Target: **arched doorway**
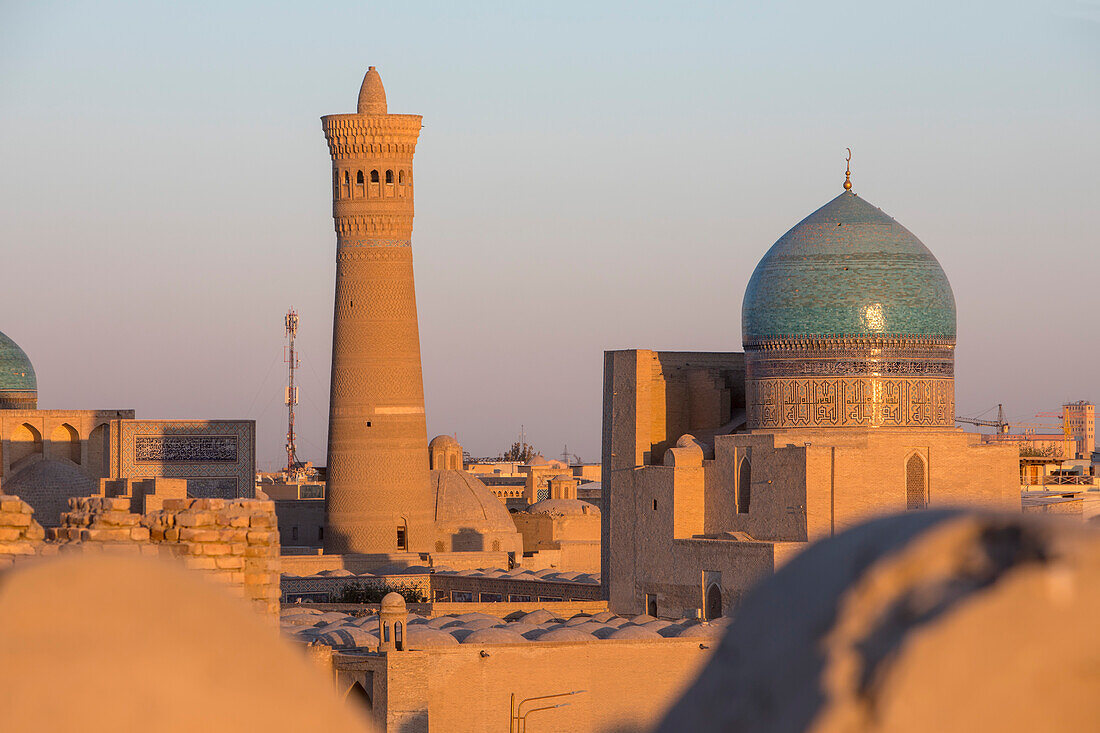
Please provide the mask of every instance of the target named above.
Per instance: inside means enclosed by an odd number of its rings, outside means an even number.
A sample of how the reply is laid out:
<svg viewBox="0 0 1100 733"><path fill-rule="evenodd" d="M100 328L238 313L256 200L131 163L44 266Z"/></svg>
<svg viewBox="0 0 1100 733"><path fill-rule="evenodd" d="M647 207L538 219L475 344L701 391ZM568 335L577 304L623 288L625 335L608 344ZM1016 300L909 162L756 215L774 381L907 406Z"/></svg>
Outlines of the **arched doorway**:
<svg viewBox="0 0 1100 733"><path fill-rule="evenodd" d="M721 590L716 583L712 583L706 590L704 609L704 619L708 621L722 616L722 595Z"/></svg>
<svg viewBox="0 0 1100 733"><path fill-rule="evenodd" d="M373 703L370 695L360 682L356 681L351 687L345 695L345 700L361 706L368 712L373 711Z"/></svg>

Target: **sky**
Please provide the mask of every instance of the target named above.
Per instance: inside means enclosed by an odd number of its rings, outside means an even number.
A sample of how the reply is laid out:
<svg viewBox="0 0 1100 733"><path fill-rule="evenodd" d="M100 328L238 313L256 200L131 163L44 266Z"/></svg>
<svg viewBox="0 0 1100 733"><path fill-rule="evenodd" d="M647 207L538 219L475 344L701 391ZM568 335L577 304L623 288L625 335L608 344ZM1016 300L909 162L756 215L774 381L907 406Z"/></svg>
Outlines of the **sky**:
<svg viewBox="0 0 1100 733"><path fill-rule="evenodd" d="M1100 400L1096 206L1100 193L1100 5L1094 2L517 2L69 2L0 0L0 231L5 277L0 293L0 329L22 345L36 367L42 409L135 409L139 417L256 419L260 468L276 468L284 458L283 315L293 305L300 315L299 457L324 464L335 261L329 159L318 117L353 111L367 65L380 69L392 112L422 114L425 121L416 155L415 271L429 436L453 433L474 456L497 455L524 433L542 453L599 461L603 350L630 348L739 352L743 290L758 260L787 229L841 191L846 147L851 147L854 190L908 227L937 255L953 286L958 308L957 411L975 416L1003 403L1010 419L1048 425L1064 400Z"/></svg>

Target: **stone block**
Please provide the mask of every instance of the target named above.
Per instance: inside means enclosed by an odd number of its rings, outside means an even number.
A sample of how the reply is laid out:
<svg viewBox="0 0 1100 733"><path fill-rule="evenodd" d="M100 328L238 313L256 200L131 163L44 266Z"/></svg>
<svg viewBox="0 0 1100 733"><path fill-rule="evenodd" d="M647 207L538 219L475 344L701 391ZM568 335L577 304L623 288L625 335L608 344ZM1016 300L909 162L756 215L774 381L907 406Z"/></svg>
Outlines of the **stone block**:
<svg viewBox="0 0 1100 733"><path fill-rule="evenodd" d="M255 514L250 517L250 526L253 528L258 528L269 529L275 526L276 519L273 515L265 514Z"/></svg>
<svg viewBox="0 0 1100 733"><path fill-rule="evenodd" d="M261 545L251 544L246 548L244 553L246 557L269 557L277 554L277 548L269 545Z"/></svg>
<svg viewBox="0 0 1100 733"><path fill-rule="evenodd" d="M13 542L23 538L23 531L21 528L13 527L4 527L0 526L0 542Z"/></svg>
<svg viewBox="0 0 1100 733"><path fill-rule="evenodd" d="M0 555L31 555L35 554L35 546L28 542L13 542L11 543L0 543Z"/></svg>
<svg viewBox="0 0 1100 733"><path fill-rule="evenodd" d="M179 530L179 539L186 542L218 542L221 538L217 530L209 529L197 529L186 527Z"/></svg>
<svg viewBox="0 0 1100 733"><path fill-rule="evenodd" d="M149 541L150 539L150 530L145 527L134 527L129 530L131 540L142 542Z"/></svg>
<svg viewBox="0 0 1100 733"><path fill-rule="evenodd" d="M251 545L270 545L277 542L278 537L276 532L268 531L249 531L247 535L247 542Z"/></svg>
<svg viewBox="0 0 1100 733"><path fill-rule="evenodd" d="M204 555L217 557L229 555L230 553L230 549L229 545L222 543L207 543L202 546L202 552Z"/></svg>
<svg viewBox="0 0 1100 733"><path fill-rule="evenodd" d="M244 582L248 585L265 585L278 583L280 579L279 576L273 573L266 573L244 572Z"/></svg>
<svg viewBox="0 0 1100 733"><path fill-rule="evenodd" d="M2 512L0 515L0 527L25 527L30 526L32 519L31 514L25 513Z"/></svg>
<svg viewBox="0 0 1100 733"><path fill-rule="evenodd" d="M216 522L215 515L209 512L188 510L188 511L177 514L175 520L176 526L189 528L214 526Z"/></svg>
<svg viewBox="0 0 1100 733"><path fill-rule="evenodd" d="M184 559L184 564L186 568L199 570L216 569L216 562L214 558L202 557L189 557Z"/></svg>
<svg viewBox="0 0 1100 733"><path fill-rule="evenodd" d="M186 498L178 498L174 499L165 499L162 505L164 510L169 511L182 511L190 509L191 506L195 500Z"/></svg>
<svg viewBox="0 0 1100 733"><path fill-rule="evenodd" d="M107 511L129 512L131 505L131 500L128 498L101 498L101 504L102 508Z"/></svg>
<svg viewBox="0 0 1100 733"><path fill-rule="evenodd" d="M192 508L194 509L208 511L215 511L224 510L226 503L225 499L215 498L200 498L193 501Z"/></svg>
<svg viewBox="0 0 1100 733"><path fill-rule="evenodd" d="M166 529L164 535L165 541L170 542L178 542L180 539L180 535L181 529L173 527L172 528Z"/></svg>
<svg viewBox="0 0 1100 733"><path fill-rule="evenodd" d="M32 522L30 526L26 528L25 535L28 540L37 541L45 540L45 531L43 527L36 522Z"/></svg>
<svg viewBox="0 0 1100 733"><path fill-rule="evenodd" d="M152 529L157 527L164 528L170 527L174 525L175 515L171 513L162 511L155 511L143 515L140 520L140 524Z"/></svg>
<svg viewBox="0 0 1100 733"><path fill-rule="evenodd" d="M23 507L26 506L29 510L29 506L24 503L18 496L4 495L0 495L0 512L24 513Z"/></svg>
<svg viewBox="0 0 1100 733"><path fill-rule="evenodd" d="M244 514L230 517L229 520L229 526L235 528L246 528L250 526L250 519L248 515Z"/></svg>
<svg viewBox="0 0 1100 733"><path fill-rule="evenodd" d="M231 569L238 570L243 568L244 563L243 558L227 556L225 557L216 557L216 566L220 569Z"/></svg>
<svg viewBox="0 0 1100 733"><path fill-rule="evenodd" d="M91 513L84 511L70 511L70 512L62 514L61 519L63 526L82 527L88 526L93 516Z"/></svg>
<svg viewBox="0 0 1100 733"><path fill-rule="evenodd" d="M119 511L105 511L94 515L93 520L95 526L105 526L128 527L137 525L141 519L140 515Z"/></svg>
<svg viewBox="0 0 1100 733"><path fill-rule="evenodd" d="M135 543L110 542L102 544L104 554L121 555L139 555L141 550L141 545Z"/></svg>
<svg viewBox="0 0 1100 733"><path fill-rule="evenodd" d="M80 537L82 541L89 542L125 542L130 540L130 528L91 528L80 530L81 534Z"/></svg>

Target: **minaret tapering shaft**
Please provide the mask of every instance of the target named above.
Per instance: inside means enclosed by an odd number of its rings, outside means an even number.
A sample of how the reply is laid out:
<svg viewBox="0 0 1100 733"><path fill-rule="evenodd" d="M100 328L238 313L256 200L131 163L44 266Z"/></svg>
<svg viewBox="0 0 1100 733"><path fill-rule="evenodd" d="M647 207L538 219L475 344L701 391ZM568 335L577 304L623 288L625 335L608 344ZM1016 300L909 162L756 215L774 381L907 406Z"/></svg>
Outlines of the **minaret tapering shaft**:
<svg viewBox="0 0 1100 733"><path fill-rule="evenodd" d="M388 114L384 88L376 70L371 66L363 81L356 114L324 116L321 120L332 158L333 212L337 237L337 253L324 545L326 553L387 553L430 550L435 500L430 487L419 339L413 277L411 238L414 211L412 161L421 126L421 116Z"/></svg>

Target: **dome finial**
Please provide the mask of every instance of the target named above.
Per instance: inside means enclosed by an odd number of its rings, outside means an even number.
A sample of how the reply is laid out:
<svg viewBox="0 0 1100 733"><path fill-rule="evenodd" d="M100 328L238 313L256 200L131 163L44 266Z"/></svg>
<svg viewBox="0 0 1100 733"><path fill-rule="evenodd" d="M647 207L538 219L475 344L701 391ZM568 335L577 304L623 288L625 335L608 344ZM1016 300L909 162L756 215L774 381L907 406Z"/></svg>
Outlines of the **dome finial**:
<svg viewBox="0 0 1100 733"><path fill-rule="evenodd" d="M358 99L358 115L383 115L387 114L386 94L379 74L374 66L370 66L363 80Z"/></svg>
<svg viewBox="0 0 1100 733"><path fill-rule="evenodd" d="M846 177L844 182L843 187L845 191L850 191L852 188L852 184L850 178L850 169L851 151L850 147L846 148L847 152L846 165Z"/></svg>

